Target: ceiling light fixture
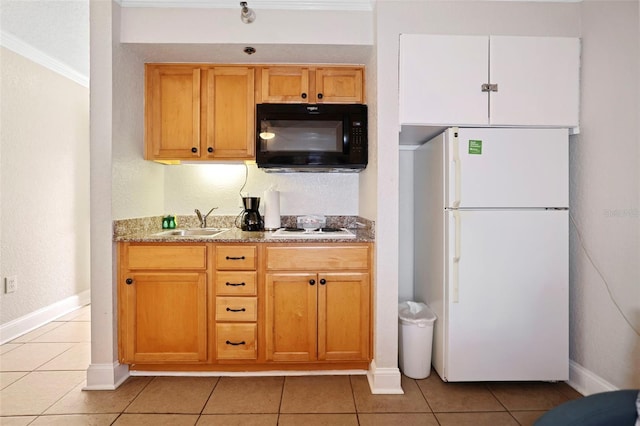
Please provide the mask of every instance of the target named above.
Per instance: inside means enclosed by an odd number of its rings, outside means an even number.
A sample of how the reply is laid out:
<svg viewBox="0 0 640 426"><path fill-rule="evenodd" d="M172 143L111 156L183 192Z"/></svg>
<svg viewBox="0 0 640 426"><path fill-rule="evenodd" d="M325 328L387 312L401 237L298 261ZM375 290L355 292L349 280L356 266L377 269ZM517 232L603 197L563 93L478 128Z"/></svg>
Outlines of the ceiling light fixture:
<svg viewBox="0 0 640 426"><path fill-rule="evenodd" d="M240 2L241 10L241 21L246 24L250 24L254 21L256 17L255 13L252 9L247 6L247 2Z"/></svg>

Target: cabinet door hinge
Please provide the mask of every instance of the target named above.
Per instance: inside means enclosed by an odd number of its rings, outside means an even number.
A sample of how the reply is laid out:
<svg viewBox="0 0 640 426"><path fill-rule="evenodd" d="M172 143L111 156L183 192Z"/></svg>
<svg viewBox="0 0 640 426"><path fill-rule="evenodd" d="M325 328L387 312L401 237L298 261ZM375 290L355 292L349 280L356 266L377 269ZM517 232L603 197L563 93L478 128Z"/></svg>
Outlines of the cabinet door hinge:
<svg viewBox="0 0 640 426"><path fill-rule="evenodd" d="M497 92L498 90L498 85L496 84L482 84L481 87L481 91L484 92Z"/></svg>

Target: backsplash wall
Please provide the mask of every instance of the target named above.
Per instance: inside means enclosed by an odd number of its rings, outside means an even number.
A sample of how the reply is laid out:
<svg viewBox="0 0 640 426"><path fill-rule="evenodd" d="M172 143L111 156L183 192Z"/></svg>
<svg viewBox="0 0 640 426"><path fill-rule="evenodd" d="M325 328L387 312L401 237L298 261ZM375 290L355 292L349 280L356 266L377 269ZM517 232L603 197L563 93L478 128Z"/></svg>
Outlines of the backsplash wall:
<svg viewBox="0 0 640 426"><path fill-rule="evenodd" d="M165 211L157 214L193 214L195 207L206 213L213 207L219 207L211 214L220 215L233 215L241 212L241 200L240 191L247 175L246 184L242 190L243 195L263 197L264 192L271 187L280 192L280 215L293 215L316 214L353 216L358 214L358 173L266 173L253 164L248 165L240 164L187 164L175 166L164 166L164 200ZM260 211L264 213L264 201L261 201Z"/></svg>

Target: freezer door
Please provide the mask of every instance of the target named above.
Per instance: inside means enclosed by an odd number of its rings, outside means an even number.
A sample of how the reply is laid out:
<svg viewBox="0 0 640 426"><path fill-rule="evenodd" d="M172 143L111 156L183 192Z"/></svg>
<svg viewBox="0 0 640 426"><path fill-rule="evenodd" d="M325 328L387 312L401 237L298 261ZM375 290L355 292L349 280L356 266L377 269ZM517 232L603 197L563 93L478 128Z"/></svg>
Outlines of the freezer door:
<svg viewBox="0 0 640 426"><path fill-rule="evenodd" d="M568 211L512 211L459 211L447 213L447 266L445 330L445 363L439 374L450 381L568 380Z"/></svg>
<svg viewBox="0 0 640 426"><path fill-rule="evenodd" d="M538 207L568 207L568 129L491 129L453 128L446 131L447 168L446 203L447 207L493 208L515 207L519 208Z"/></svg>

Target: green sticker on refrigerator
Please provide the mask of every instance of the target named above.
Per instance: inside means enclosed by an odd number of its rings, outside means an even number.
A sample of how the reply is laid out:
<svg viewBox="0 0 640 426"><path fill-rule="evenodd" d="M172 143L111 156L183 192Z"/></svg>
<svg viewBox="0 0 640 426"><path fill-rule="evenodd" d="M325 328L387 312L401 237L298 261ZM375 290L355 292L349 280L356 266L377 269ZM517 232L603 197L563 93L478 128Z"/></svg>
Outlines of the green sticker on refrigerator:
<svg viewBox="0 0 640 426"><path fill-rule="evenodd" d="M468 153L470 154L481 155L482 153L482 140L469 140Z"/></svg>

